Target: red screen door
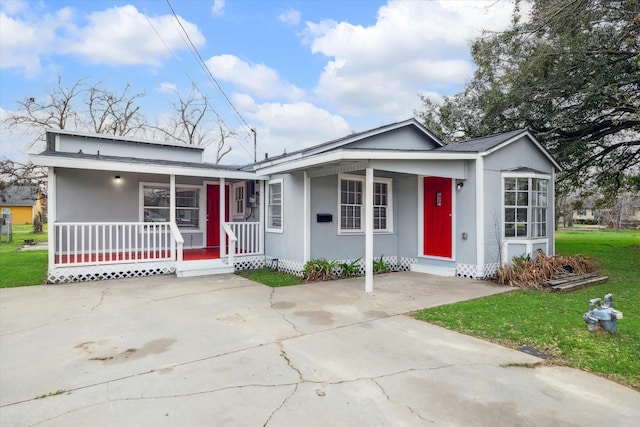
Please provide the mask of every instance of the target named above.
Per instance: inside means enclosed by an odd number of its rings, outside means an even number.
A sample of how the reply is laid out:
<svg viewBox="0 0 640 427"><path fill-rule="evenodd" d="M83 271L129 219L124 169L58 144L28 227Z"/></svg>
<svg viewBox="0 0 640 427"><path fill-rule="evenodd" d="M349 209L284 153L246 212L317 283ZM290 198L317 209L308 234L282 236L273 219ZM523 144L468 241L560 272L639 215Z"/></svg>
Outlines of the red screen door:
<svg viewBox="0 0 640 427"><path fill-rule="evenodd" d="M424 228L424 234L423 238L424 246L423 250L424 255L444 257L451 258L452 254L452 182L450 178L432 177L425 177L423 182L424 186L424 216L423 220Z"/></svg>
<svg viewBox="0 0 640 427"><path fill-rule="evenodd" d="M220 206L219 199L220 201L219 184L212 184L207 186L207 246L212 247L220 247ZM228 211L229 199L229 188L225 187L225 221L228 221L229 217Z"/></svg>

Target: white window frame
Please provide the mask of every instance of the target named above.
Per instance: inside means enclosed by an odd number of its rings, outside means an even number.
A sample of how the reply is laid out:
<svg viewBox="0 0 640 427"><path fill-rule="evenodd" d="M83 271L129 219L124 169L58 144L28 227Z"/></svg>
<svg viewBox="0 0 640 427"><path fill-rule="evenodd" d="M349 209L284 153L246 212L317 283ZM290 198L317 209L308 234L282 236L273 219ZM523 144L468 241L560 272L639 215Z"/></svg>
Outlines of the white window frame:
<svg viewBox="0 0 640 427"><path fill-rule="evenodd" d="M244 219L246 206L246 187L244 182L236 183L231 185L231 193L233 198L232 203L232 217L235 219ZM238 198L239 189L240 190L242 198ZM237 208L240 206L240 209Z"/></svg>
<svg viewBox="0 0 640 427"><path fill-rule="evenodd" d="M198 233L203 232L206 225L205 217L206 213L206 205L204 197L205 191L204 192L205 186L178 184L175 185L176 191L179 189L198 189L198 228L188 227L182 227L178 224L176 224L180 230L181 233ZM146 182L139 182L139 221L144 223L144 187L154 187L167 188L170 192L170 183ZM177 205L176 210L180 209Z"/></svg>
<svg viewBox="0 0 640 427"><path fill-rule="evenodd" d="M284 217L284 186L282 178L278 178L267 181L266 185L266 189L265 206L266 210L265 221L266 219L265 230L266 232L277 233L283 233ZM280 184L280 227L275 227L271 226L271 217L270 206L277 204L271 202L271 186Z"/></svg>
<svg viewBox="0 0 640 427"><path fill-rule="evenodd" d="M338 174L337 197L337 213L338 211L337 231L339 235L345 235L364 234L365 212L365 207L367 194L366 193L365 177L360 175L342 174ZM342 205L341 201L342 181L344 180L358 181L362 183L362 197L360 229L342 229ZM393 233L393 178L374 177L374 190L376 182L387 185L386 228L382 229L374 229L374 234L389 234ZM378 206L374 204L374 210Z"/></svg>
<svg viewBox="0 0 640 427"><path fill-rule="evenodd" d="M502 238L506 241L517 241L544 240L550 238L550 231L548 226L549 214L552 207L550 204L551 197L549 193L551 188L551 175L535 173L525 173L511 172L509 173L502 173L501 180L501 202L502 220L501 224L502 230ZM527 217L526 221L527 227L527 231L526 236L505 236L506 211L505 198L505 179L510 178L528 179L528 197L526 209L527 209ZM533 205L533 179L547 180L547 199L545 219L546 219L545 236L533 236L534 226L533 210L542 206Z"/></svg>

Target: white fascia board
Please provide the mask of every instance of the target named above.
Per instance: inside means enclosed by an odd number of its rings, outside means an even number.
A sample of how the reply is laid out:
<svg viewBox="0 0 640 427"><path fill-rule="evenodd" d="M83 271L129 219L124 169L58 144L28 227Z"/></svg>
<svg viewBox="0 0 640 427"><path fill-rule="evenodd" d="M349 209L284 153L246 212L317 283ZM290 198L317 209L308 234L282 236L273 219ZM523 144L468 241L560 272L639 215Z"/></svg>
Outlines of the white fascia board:
<svg viewBox="0 0 640 427"><path fill-rule="evenodd" d="M223 170L219 169L197 168L192 168L181 166L162 165L131 163L106 160L101 160L48 156L34 154L29 156L30 160L36 165L40 166L57 167L75 169L146 173L166 175L190 176L214 178L246 179L249 180L264 179L257 176L252 172Z"/></svg>
<svg viewBox="0 0 640 427"><path fill-rule="evenodd" d="M441 152L426 151L421 152L363 150L341 150L327 153L326 153L281 164L257 169L258 176L269 175L303 169L337 161L360 160L474 160L479 156L475 153Z"/></svg>
<svg viewBox="0 0 640 427"><path fill-rule="evenodd" d="M554 159L548 151L535 137L530 131L526 130L516 135L502 143L486 151L481 153L483 157L501 149L506 146L516 141L522 137L526 135L548 159L554 166L558 171L562 171L563 169L559 163Z"/></svg>

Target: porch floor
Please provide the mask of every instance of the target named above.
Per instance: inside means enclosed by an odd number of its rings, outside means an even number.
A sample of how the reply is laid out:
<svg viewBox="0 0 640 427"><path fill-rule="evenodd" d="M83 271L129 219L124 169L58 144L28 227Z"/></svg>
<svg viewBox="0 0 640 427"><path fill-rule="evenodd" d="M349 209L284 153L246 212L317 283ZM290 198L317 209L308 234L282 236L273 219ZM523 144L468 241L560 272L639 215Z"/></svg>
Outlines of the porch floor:
<svg viewBox="0 0 640 427"><path fill-rule="evenodd" d="M55 260L56 264L90 263L107 261L150 260L168 257L168 252L164 251L160 251L150 252L146 251L142 252L127 252L115 252L95 254L86 254L56 255ZM183 249L183 260L187 261L213 259L220 259L220 253L219 247L212 247L208 248Z"/></svg>

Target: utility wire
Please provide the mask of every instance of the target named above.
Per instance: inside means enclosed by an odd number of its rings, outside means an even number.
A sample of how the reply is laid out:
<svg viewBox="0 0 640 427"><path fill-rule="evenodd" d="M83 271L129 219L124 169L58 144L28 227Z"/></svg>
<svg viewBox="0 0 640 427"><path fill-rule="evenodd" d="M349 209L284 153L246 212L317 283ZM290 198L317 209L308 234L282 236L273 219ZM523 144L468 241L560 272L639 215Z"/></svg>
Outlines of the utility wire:
<svg viewBox="0 0 640 427"><path fill-rule="evenodd" d="M194 80L182 64L156 28L152 22L146 14L144 14L147 21L157 36L161 41L167 50L181 69L193 86L198 92L202 93ZM234 133L224 121L215 108L211 105L206 97L203 97L205 102L214 113L219 122L223 124L232 135ZM250 157L254 157L254 153L252 153L246 148L244 140L238 139L239 144L242 148ZM181 37L189 49L189 46L182 35L179 33Z"/></svg>
<svg viewBox="0 0 640 427"><path fill-rule="evenodd" d="M192 50L195 54L201 65L211 80L215 85L229 105L236 114L241 121L246 127L249 132L252 132L252 128L246 121L229 98L217 80L213 75L211 71L203 59L200 53L192 41L188 33L182 24L169 0L165 0L170 9L176 21L179 25L185 35Z"/></svg>

